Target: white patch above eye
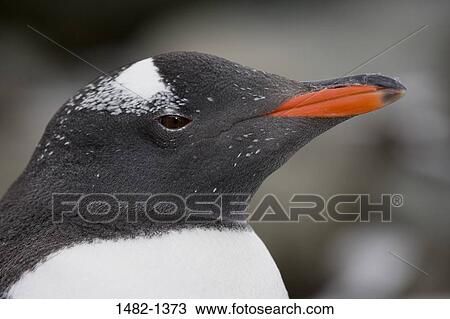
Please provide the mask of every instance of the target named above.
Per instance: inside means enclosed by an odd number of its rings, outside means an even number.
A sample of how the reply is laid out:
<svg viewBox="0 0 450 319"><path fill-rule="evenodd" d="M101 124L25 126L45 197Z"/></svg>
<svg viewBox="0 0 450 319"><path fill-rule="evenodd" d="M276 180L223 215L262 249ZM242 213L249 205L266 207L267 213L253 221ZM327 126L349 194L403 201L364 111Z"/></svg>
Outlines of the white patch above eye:
<svg viewBox="0 0 450 319"><path fill-rule="evenodd" d="M126 114L134 114L138 116L145 114L154 113L162 109L169 109L175 111L184 106L189 101L185 98L182 98L177 95L173 87L168 84L165 84L154 63L152 57L133 64L126 68L114 78L107 75L100 76L95 82L91 83L82 89L66 103L66 107L76 110L106 111L113 115Z"/></svg>
<svg viewBox="0 0 450 319"><path fill-rule="evenodd" d="M145 99L149 99L159 92L170 92L170 89L166 86L161 77L156 66L155 65L152 58L148 58L137 62L133 64L126 69L116 78L116 82L129 90Z"/></svg>

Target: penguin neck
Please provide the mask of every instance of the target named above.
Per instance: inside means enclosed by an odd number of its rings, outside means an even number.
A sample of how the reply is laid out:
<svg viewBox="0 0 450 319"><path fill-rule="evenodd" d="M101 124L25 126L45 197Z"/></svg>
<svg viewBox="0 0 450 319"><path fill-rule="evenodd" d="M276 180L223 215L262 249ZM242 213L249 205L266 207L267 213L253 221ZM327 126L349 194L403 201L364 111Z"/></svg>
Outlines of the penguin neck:
<svg viewBox="0 0 450 319"><path fill-rule="evenodd" d="M129 206L130 202L119 203L119 210L116 216L107 222L101 219L86 223L86 216L80 216L80 212L64 213L62 220L55 223L55 217L58 213L55 209L55 193L59 196L56 200L64 200L65 194L79 205L79 200L81 196L100 194L117 198L118 193L127 199L136 200L137 196L146 201L149 196L166 193L170 187L161 188L155 187L159 182L156 178L152 183L140 184L129 177L136 172L121 171L119 178L107 173L107 168L98 168L90 166L75 167L73 163L64 163L55 159L40 162L32 161L25 171L13 185L10 189L0 205L0 210L11 209L22 211L31 212L32 218L45 219L55 227L78 238L78 235L90 238L102 238L127 237L144 234L153 234L178 229L197 227L223 229L244 229L249 227L246 221L246 211L236 214L233 207L220 206L220 217L215 214L195 214L187 220L183 218L176 220L155 220L148 216L153 216L154 210L149 210L141 206L134 211L121 208ZM175 196L184 197L190 195L192 191L181 188L174 181ZM210 195L223 196L219 192L207 194ZM23 200L19 202L12 200L18 196ZM199 197L203 189L199 187ZM80 195L73 198L70 195ZM39 184L39 188L34 187Z"/></svg>

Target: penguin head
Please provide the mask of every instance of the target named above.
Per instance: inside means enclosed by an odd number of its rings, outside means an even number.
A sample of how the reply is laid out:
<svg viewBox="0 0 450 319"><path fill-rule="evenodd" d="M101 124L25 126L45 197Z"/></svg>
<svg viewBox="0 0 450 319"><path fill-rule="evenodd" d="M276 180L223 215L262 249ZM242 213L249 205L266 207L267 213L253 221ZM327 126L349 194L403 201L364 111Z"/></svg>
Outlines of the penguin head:
<svg viewBox="0 0 450 319"><path fill-rule="evenodd" d="M174 52L160 55L125 66L107 75L103 75L76 93L51 120L31 164L49 168L57 176L64 169L65 176L77 181L70 187L64 186L64 191L81 191L72 186L103 192L168 192L184 195L192 193L254 193L265 178L279 167L300 148L317 136L341 122L354 116L374 110L394 101L404 93L405 89L398 81L379 75L362 75L317 82L300 82L249 68L221 58L205 54L188 52Z"/></svg>

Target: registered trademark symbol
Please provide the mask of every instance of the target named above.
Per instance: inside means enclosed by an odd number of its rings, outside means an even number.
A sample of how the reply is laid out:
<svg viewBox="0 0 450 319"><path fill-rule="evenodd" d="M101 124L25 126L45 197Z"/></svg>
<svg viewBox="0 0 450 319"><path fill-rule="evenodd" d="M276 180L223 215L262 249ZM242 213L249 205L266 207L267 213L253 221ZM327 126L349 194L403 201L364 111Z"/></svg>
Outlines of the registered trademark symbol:
<svg viewBox="0 0 450 319"><path fill-rule="evenodd" d="M403 196L400 194L393 194L391 198L391 202L392 206L397 207L401 207L403 204Z"/></svg>

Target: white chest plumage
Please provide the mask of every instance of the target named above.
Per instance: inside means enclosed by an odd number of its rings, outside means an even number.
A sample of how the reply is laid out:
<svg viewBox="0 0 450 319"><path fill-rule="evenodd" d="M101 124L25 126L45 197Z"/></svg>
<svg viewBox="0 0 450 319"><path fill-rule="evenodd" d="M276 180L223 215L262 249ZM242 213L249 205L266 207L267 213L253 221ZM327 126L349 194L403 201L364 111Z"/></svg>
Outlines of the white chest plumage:
<svg viewBox="0 0 450 319"><path fill-rule="evenodd" d="M32 271L24 274L21 279L12 286L7 295L12 298L288 298L287 293L278 269L264 244L253 231L197 229L168 232L159 236L113 241L103 241L79 245L56 252Z"/></svg>

